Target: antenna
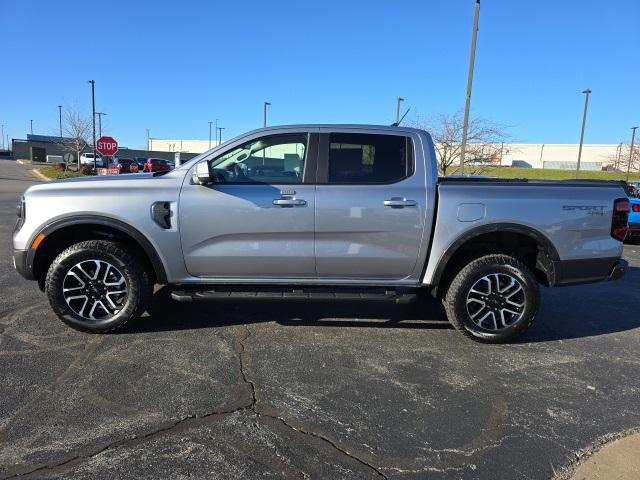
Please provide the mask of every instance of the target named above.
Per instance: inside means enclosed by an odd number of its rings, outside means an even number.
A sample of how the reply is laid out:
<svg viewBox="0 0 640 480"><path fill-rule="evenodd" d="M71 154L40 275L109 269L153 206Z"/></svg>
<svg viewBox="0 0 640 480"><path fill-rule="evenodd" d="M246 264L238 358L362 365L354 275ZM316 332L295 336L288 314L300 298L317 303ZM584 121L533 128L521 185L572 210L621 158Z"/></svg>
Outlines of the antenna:
<svg viewBox="0 0 640 480"><path fill-rule="evenodd" d="M399 120L399 121L392 123L391 126L395 126L395 127L399 126L407 114L409 113L410 109L409 107L406 112L404 114Z"/></svg>

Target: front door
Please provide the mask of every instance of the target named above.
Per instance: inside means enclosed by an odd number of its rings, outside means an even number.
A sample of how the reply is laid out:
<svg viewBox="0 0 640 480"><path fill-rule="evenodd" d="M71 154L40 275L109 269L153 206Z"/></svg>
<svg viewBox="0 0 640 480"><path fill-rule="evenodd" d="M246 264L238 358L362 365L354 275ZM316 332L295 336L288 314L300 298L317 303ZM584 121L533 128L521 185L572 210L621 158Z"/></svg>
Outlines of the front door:
<svg viewBox="0 0 640 480"><path fill-rule="evenodd" d="M304 132L275 134L254 138L229 149L213 158L207 160L214 183L205 186L195 185L187 178L181 192L179 218L182 246L188 272L195 276L219 279L238 279L259 281L315 277L314 238L315 178L315 164L317 153L317 135Z"/></svg>
<svg viewBox="0 0 640 480"><path fill-rule="evenodd" d="M316 198L316 266L318 278L329 281L340 279L379 281L399 281L416 275L419 268L417 261L425 227L426 207L426 178L423 164L416 165L412 139L406 134L355 133L346 131L328 133L321 135Z"/></svg>

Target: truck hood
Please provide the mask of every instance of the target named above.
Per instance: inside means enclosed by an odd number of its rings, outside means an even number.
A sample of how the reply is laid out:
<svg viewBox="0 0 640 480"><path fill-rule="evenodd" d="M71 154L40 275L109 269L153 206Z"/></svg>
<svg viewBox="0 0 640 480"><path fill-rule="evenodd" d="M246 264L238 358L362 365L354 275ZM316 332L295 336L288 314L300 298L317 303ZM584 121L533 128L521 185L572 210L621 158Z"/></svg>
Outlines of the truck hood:
<svg viewBox="0 0 640 480"><path fill-rule="evenodd" d="M45 194L70 195L88 195L101 193L120 194L115 192L130 192L142 189L151 189L172 185L179 186L184 176L184 171L173 171L165 174L153 173L142 173L107 176L86 176L40 183L32 186L25 192L25 196Z"/></svg>

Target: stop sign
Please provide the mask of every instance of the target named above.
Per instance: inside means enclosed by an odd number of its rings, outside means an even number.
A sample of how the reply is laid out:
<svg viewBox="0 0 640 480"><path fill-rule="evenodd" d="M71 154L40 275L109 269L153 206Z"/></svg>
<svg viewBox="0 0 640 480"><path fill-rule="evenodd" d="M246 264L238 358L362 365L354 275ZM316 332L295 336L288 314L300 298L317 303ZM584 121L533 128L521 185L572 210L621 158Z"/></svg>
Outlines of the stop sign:
<svg viewBox="0 0 640 480"><path fill-rule="evenodd" d="M113 156L118 150L118 146L117 141L113 138L109 136L101 136L96 143L96 148L99 153L104 156Z"/></svg>

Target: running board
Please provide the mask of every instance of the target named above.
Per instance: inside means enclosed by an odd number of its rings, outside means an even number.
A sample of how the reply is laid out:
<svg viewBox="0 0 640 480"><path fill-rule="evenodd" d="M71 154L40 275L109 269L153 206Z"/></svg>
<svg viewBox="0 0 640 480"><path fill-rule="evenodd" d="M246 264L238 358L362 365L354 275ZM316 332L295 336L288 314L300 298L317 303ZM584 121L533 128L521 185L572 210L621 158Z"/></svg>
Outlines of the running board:
<svg viewBox="0 0 640 480"><path fill-rule="evenodd" d="M311 286L279 287L239 286L224 285L212 287L211 286L172 291L171 295L172 299L179 302L187 302L230 299L234 300L243 299L266 300L359 300L393 300L398 303L415 299L418 289L412 288L391 288L377 287L361 288L315 287Z"/></svg>

